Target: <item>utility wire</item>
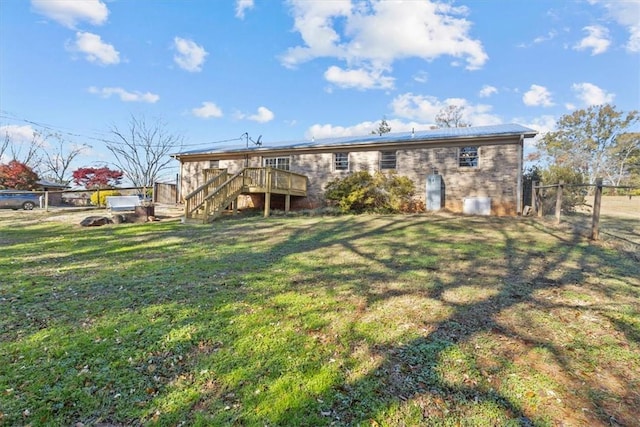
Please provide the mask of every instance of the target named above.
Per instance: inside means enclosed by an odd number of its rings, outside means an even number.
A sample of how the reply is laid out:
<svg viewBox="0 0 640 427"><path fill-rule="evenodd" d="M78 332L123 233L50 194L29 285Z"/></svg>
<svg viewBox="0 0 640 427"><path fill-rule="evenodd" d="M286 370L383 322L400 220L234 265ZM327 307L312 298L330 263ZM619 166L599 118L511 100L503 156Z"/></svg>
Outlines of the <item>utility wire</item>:
<svg viewBox="0 0 640 427"><path fill-rule="evenodd" d="M85 135L73 132L66 131L61 127L38 122L24 118L21 118L16 115L3 110L0 113L0 118L25 123L63 135L91 140L110 144L121 145L126 145L125 143L92 136ZM212 145L222 144L230 142L242 141L244 137L239 137L220 140L197 143L180 144L180 147L192 147Z"/></svg>

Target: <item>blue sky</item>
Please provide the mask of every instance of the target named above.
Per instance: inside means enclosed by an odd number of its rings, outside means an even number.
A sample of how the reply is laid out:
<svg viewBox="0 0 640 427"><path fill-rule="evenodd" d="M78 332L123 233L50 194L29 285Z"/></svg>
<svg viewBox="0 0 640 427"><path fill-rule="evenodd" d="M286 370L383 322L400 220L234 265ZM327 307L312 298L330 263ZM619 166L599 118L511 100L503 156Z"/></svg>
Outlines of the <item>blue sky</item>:
<svg viewBox="0 0 640 427"><path fill-rule="evenodd" d="M87 144L92 146L76 159L75 166L87 166L112 161L103 145L111 125L126 129L130 115L164 119L169 130L184 137L185 149L244 145L243 132L267 145L289 141L370 133L384 116L395 132L431 127L438 112L447 105L464 106L465 120L475 125L517 122L543 132L551 130L559 116L590 105L611 103L624 111L640 108L640 0L470 0L464 1L276 0L30 0L0 0L0 131L16 142L30 139L34 128L58 132L71 144Z"/></svg>

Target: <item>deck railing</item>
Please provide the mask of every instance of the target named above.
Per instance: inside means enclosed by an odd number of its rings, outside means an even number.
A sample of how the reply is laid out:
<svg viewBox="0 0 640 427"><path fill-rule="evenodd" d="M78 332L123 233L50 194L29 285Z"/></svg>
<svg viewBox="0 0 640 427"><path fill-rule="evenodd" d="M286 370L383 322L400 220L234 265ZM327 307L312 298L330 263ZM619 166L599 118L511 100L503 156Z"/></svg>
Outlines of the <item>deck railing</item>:
<svg viewBox="0 0 640 427"><path fill-rule="evenodd" d="M227 169L217 169L217 174L208 172L213 170L207 170L205 173L205 177L209 176L205 183L200 186L190 193L185 198L185 217L189 218L193 217L194 213L203 206L206 197L226 181L228 177Z"/></svg>
<svg viewBox="0 0 640 427"><path fill-rule="evenodd" d="M260 192L272 192L298 194L306 194L307 188L307 176L276 168L245 168L245 186L252 188Z"/></svg>
<svg viewBox="0 0 640 427"><path fill-rule="evenodd" d="M227 168L209 168L203 170L204 178L205 182L217 176L221 173L223 172L227 172Z"/></svg>
<svg viewBox="0 0 640 427"><path fill-rule="evenodd" d="M206 197L204 201L203 222L207 222L212 220L216 217L232 202L236 199L243 189L244 178L242 170L228 179Z"/></svg>
<svg viewBox="0 0 640 427"><path fill-rule="evenodd" d="M230 178L226 169L205 169L205 176L208 177L207 181L185 197L185 219L200 218L206 223L214 218L242 193L274 193L298 196L306 196L307 188L307 176L274 168L244 168Z"/></svg>

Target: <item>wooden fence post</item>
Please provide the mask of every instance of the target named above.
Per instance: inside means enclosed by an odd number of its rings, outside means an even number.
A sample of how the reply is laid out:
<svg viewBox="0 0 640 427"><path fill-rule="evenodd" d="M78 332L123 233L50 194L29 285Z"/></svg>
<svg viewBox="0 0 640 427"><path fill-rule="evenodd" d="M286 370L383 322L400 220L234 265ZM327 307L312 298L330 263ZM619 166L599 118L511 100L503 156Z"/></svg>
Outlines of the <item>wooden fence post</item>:
<svg viewBox="0 0 640 427"><path fill-rule="evenodd" d="M596 189L594 197L594 201L592 222L591 239L597 241L599 238L599 226L600 212L602 192L602 178L596 178Z"/></svg>
<svg viewBox="0 0 640 427"><path fill-rule="evenodd" d="M536 199L536 186L538 185L538 181L532 181L531 194L531 207L533 211L533 212L537 212Z"/></svg>
<svg viewBox="0 0 640 427"><path fill-rule="evenodd" d="M563 193L564 181L561 180L557 186L555 214L556 218L556 223L558 224L560 223L561 213L562 201Z"/></svg>
<svg viewBox="0 0 640 427"><path fill-rule="evenodd" d="M542 188L538 188L536 192L536 196L537 216L539 217L543 217L544 209L544 207L542 197Z"/></svg>

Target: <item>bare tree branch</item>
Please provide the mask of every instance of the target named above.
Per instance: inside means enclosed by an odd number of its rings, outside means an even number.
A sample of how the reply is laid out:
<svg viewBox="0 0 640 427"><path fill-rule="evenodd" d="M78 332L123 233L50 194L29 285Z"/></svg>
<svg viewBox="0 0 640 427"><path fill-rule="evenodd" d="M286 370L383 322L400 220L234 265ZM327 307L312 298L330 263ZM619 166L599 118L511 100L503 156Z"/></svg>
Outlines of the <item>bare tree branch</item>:
<svg viewBox="0 0 640 427"><path fill-rule="evenodd" d="M5 132L5 137L1 144L0 145L0 161L1 161L3 157L9 146L10 141L10 137L8 133L9 132Z"/></svg>
<svg viewBox="0 0 640 427"><path fill-rule="evenodd" d="M57 145L51 150L43 150L42 163L42 173L50 173L55 181L64 184L68 184L71 180L68 174L70 171L71 164L76 157L86 150L89 146L85 144L80 145L68 143L60 134L52 134L47 136L57 139Z"/></svg>
<svg viewBox="0 0 640 427"><path fill-rule="evenodd" d="M38 170L41 160L41 156L40 152L46 139L42 137L42 132L38 131L34 131L30 142L26 145L17 143L8 132L5 135L5 143L2 145L8 145L10 153L11 160L16 160L28 166L35 171ZM26 147L26 153L23 151Z"/></svg>
<svg viewBox="0 0 640 427"><path fill-rule="evenodd" d="M116 160L115 164L123 171L136 187L151 187L161 174L173 160L168 155L182 146L183 138L166 131L166 124L158 118L148 122L145 117L136 117L132 115L128 125L128 129L122 130L114 125L109 129L115 140L107 142L107 148L114 156Z"/></svg>
<svg viewBox="0 0 640 427"><path fill-rule="evenodd" d="M463 120L464 106L449 105L439 111L435 118L436 125L441 128L467 127L471 124Z"/></svg>

